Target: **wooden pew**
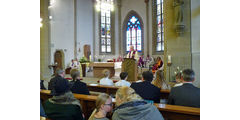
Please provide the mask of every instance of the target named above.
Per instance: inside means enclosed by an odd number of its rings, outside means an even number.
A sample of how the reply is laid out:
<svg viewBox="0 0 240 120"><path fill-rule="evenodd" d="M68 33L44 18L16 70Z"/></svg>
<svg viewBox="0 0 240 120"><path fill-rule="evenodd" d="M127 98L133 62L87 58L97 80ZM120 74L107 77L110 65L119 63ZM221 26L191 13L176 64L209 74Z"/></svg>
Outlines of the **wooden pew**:
<svg viewBox="0 0 240 120"><path fill-rule="evenodd" d="M165 119L166 120L199 120L200 118L200 108L187 107L181 106L172 105L164 104L158 104L154 103L154 104L159 110ZM95 102L97 98L97 96L87 95L78 94L74 94L74 95L80 102L81 103L83 112L86 118L88 119L90 116L95 107ZM41 102L43 102L49 98L51 97L50 92L49 90L41 90L40 93L41 100L44 100Z"/></svg>
<svg viewBox="0 0 240 120"><path fill-rule="evenodd" d="M119 90L117 89L121 87L113 86L99 85L92 85L88 84L88 87L89 91L100 92L106 93L110 95L113 94L111 95L115 95L117 90ZM161 89L160 93L161 92L160 98L163 99L168 99L168 98L170 91L171 90L165 90Z"/></svg>

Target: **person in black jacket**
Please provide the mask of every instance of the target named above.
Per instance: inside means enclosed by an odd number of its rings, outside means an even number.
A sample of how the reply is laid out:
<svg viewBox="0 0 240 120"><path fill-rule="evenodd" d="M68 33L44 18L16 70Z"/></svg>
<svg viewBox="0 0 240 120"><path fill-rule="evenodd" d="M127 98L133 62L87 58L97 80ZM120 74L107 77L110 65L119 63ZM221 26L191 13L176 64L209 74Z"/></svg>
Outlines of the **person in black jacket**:
<svg viewBox="0 0 240 120"><path fill-rule="evenodd" d="M51 79L48 85L48 90L52 90L54 87L55 83L57 79L64 78L65 74L65 72L61 69L57 68L59 69L56 70L55 77Z"/></svg>
<svg viewBox="0 0 240 120"><path fill-rule="evenodd" d="M76 69L72 69L70 73L73 80L73 81L69 83L73 85L71 85L71 90L73 93L82 94L90 95L89 91L87 87L86 83L80 81L80 72Z"/></svg>
<svg viewBox="0 0 240 120"><path fill-rule="evenodd" d="M40 80L40 89L46 90L46 89L44 85L44 80Z"/></svg>
<svg viewBox="0 0 240 120"><path fill-rule="evenodd" d="M151 83L153 79L153 75L152 72L148 71L146 71L142 73L142 82L136 83L132 83L130 87L134 89L138 95L139 94L143 99L147 100L151 100L155 102L153 103L159 103L160 101L160 88L157 87L152 84Z"/></svg>
<svg viewBox="0 0 240 120"><path fill-rule="evenodd" d="M82 111L80 101L76 99L70 90L69 82L65 79L60 77L58 77L54 85L53 90L55 90L56 91L52 94L53 96L53 97L44 102L43 106L48 119L55 120L84 120L84 116Z"/></svg>
<svg viewBox="0 0 240 120"><path fill-rule="evenodd" d="M182 73L183 85L181 86L176 87L172 88L168 99L168 104L177 105L193 107L197 107L200 108L200 88L195 87L192 83L195 79L195 74L193 70L189 69L185 69Z"/></svg>

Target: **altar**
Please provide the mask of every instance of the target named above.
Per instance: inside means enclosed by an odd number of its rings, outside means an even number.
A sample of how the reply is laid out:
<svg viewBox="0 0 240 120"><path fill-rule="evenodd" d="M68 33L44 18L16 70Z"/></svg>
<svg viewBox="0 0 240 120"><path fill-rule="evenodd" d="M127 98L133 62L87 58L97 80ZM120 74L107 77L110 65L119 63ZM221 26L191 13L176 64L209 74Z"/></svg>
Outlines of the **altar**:
<svg viewBox="0 0 240 120"><path fill-rule="evenodd" d="M108 69L110 72L110 78L114 76L115 74L115 68L117 68L122 65L121 64L120 62L114 62L116 63L112 62L93 62L88 65L92 67L93 67L93 76L97 78L101 78L103 77L102 72L104 69Z"/></svg>

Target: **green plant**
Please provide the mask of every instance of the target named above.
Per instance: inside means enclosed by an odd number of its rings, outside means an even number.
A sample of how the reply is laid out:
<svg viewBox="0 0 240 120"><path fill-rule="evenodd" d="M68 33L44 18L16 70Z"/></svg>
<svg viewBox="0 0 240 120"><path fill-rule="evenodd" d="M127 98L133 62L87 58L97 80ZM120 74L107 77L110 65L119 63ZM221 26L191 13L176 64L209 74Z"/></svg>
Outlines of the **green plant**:
<svg viewBox="0 0 240 120"><path fill-rule="evenodd" d="M82 57L79 61L80 63L84 63L89 62L86 57Z"/></svg>

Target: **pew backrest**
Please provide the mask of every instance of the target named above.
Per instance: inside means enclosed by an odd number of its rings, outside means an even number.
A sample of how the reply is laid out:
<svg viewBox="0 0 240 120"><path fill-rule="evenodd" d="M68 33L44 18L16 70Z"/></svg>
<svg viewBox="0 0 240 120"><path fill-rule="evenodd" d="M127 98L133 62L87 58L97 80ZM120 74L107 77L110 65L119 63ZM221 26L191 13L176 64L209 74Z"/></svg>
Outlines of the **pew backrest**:
<svg viewBox="0 0 240 120"><path fill-rule="evenodd" d="M178 120L182 119L199 120L200 118L200 108L187 107L183 106L172 105L164 104L160 104L154 103L154 104L158 109L161 113L165 119ZM80 102L82 106L82 110L84 114L87 119L89 118L92 112L95 108L95 102L97 98L97 96L90 95L74 94L75 98L77 98ZM40 92L40 96L43 101L47 100L48 98L52 97L50 94L50 90L41 90ZM116 103L114 102L113 102L114 104Z"/></svg>

